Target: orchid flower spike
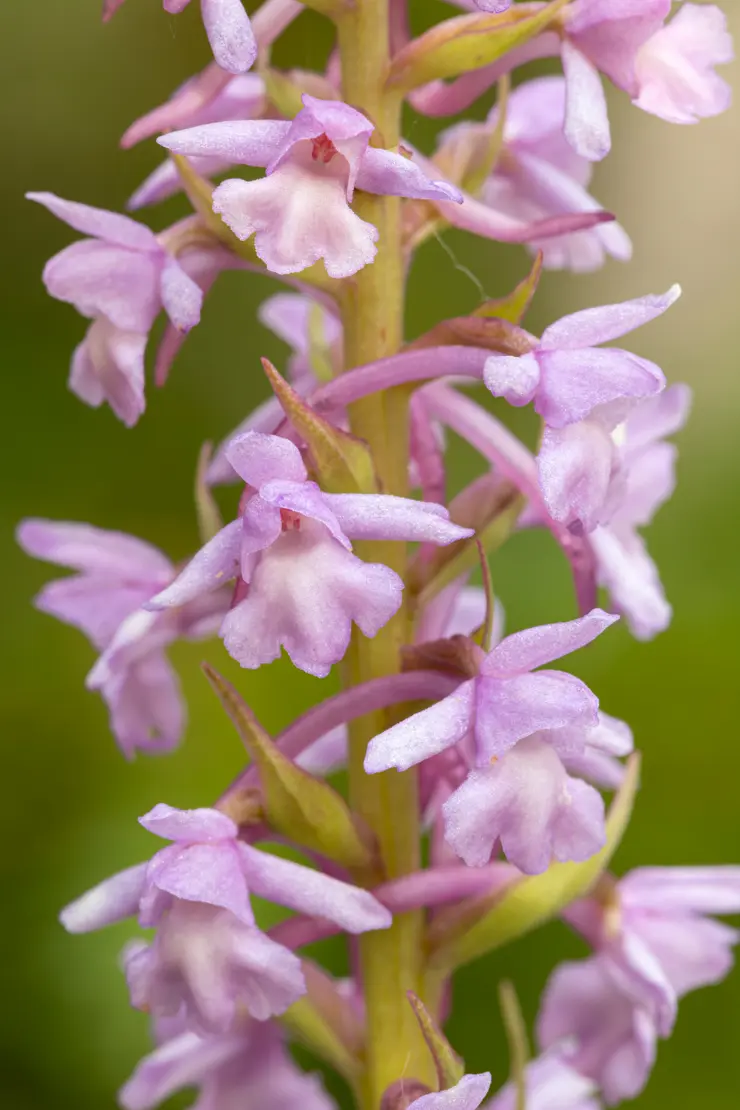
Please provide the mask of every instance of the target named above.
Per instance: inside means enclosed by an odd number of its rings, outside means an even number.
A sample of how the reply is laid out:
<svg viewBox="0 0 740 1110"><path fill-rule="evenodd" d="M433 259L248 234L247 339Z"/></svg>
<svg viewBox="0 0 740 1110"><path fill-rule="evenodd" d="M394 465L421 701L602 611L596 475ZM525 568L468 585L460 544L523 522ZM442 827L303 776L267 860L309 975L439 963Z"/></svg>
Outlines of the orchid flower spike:
<svg viewBox="0 0 740 1110"><path fill-rule="evenodd" d="M239 179L228 179L213 191L213 207L238 238L244 240L255 234L255 250L270 271L280 274L298 273L322 259L329 277L347 278L374 260L378 230L355 214L350 206L355 188L373 193L433 200L461 201L459 190L445 182L431 181L412 161L395 152L369 146L373 125L363 114L338 101L322 100L303 94L303 108L292 121L248 120L209 124L163 136L157 141L172 152L192 156L225 159L230 163L266 167L266 178L249 182Z"/></svg>
<svg viewBox="0 0 740 1110"><path fill-rule="evenodd" d="M86 681L87 688L99 691L109 707L111 729L124 754L130 758L138 751L167 752L178 744L184 727L185 709L177 676L167 659L164 649L178 639L199 639L215 635L229 604L224 590L167 613L154 614L141 607L176 577L174 565L157 549L137 538L81 524L28 519L20 525L17 536L20 545L30 555L74 569L80 573L47 584L35 600L37 608L81 629L101 653Z"/></svg>
<svg viewBox="0 0 740 1110"><path fill-rule="evenodd" d="M241 1004L260 1022L282 1012L306 991L299 958L258 930L250 904L250 892L303 913L324 917L353 934L390 926L392 916L370 893L318 872L255 849L238 839L238 828L230 818L214 809L180 810L160 803L139 821L148 831L174 842L149 860L111 877L67 907L61 914L62 924L72 933L88 932L137 914L140 926L158 929L152 945L136 941L127 951L126 972L133 1005L159 1016L173 1016L184 1006L192 1027L202 1033L232 1029Z"/></svg>
<svg viewBox="0 0 740 1110"><path fill-rule="evenodd" d="M202 19L215 60L221 68L231 73L242 74L252 67L257 55L257 44L248 16L241 0L200 0ZM178 14L186 9L191 0L162 0L164 10L171 14ZM125 0L104 0L103 19L109 21Z"/></svg>
<svg viewBox="0 0 740 1110"><path fill-rule="evenodd" d="M249 431L231 441L224 454L251 492L242 517L227 525L192 560L172 584L146 604L154 610L179 607L235 577L247 586L222 623L221 634L228 652L244 667L255 668L278 657L283 646L296 666L312 674L323 677L346 654L353 621L366 636L373 637L400 607L403 582L395 572L381 564L366 564L353 554L350 538L422 541L445 545L472 535L472 531L453 524L443 506L388 495L323 493L309 478L298 448L286 439Z"/></svg>

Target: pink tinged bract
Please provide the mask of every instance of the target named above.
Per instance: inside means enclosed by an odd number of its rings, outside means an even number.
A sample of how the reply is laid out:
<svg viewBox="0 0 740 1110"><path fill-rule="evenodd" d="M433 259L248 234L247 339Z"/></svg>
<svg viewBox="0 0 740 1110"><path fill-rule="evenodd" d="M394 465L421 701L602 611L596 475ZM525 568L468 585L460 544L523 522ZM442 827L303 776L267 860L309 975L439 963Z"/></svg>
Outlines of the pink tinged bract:
<svg viewBox="0 0 740 1110"><path fill-rule="evenodd" d="M729 85L714 72L714 66L731 62L735 55L724 12L717 6L684 3L672 20L648 39L638 51L635 59L636 95L633 102L639 107L670 122L682 124L696 123L700 119L720 114L730 106L732 93Z"/></svg>
<svg viewBox="0 0 740 1110"><path fill-rule="evenodd" d="M507 859L526 874L539 874L546 870L553 859L561 861L583 861L598 852L605 842L603 800L596 790L577 779L569 777L557 753L547 741L547 733L522 739L491 767L473 771L443 806L446 840L468 866L480 867L488 863L495 844L499 838Z"/></svg>
<svg viewBox="0 0 740 1110"><path fill-rule="evenodd" d="M478 1110L490 1087L491 1079L490 1073L465 1074L460 1081L452 1087L435 1093L425 1094L415 1100L409 1105L417 1110Z"/></svg>
<svg viewBox="0 0 740 1110"><path fill-rule="evenodd" d="M545 989L537 1024L537 1035L540 1046L545 1049L562 1043L564 1057L569 1064L599 1084L607 1104L614 1105L625 1099L635 1098L644 1087L655 1060L657 1033L652 1015L619 988L609 971L608 962L599 956L588 960L563 964L553 973Z"/></svg>

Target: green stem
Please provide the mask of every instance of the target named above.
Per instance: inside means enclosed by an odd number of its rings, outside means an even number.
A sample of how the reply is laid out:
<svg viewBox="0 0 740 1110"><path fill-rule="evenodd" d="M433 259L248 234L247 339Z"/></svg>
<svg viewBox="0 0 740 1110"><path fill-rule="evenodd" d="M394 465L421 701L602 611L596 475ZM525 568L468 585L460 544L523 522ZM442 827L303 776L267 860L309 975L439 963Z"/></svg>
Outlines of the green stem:
<svg viewBox="0 0 740 1110"><path fill-rule="evenodd" d="M416 1078L434 1085L434 1067L405 994L408 989L420 993L423 915L420 911L396 916L391 929L364 935L359 942L367 1016L367 1066L363 1086L364 1110L378 1110L384 1089L401 1077ZM359 216L378 227L379 237L376 261L356 274L343 304L346 367L351 368L397 352L402 342L404 285L399 199L357 193L353 207ZM379 712L366 717L350 727L350 801L376 832L387 877L396 878L419 868L420 834L416 772L365 775L362 762L369 739L395 722L391 712ZM389 62L388 0L360 0L338 23L345 100L369 117L376 126L373 142L391 149L399 143L399 101L383 92ZM407 489L408 449L408 397L404 390L394 390L356 402L350 411L351 430L371 446L383 491L403 495ZM352 685L399 670L400 648L407 638L408 618L405 606L372 641L355 634L347 659L345 680ZM406 579L406 549L401 543L358 543L360 557L389 566Z"/></svg>

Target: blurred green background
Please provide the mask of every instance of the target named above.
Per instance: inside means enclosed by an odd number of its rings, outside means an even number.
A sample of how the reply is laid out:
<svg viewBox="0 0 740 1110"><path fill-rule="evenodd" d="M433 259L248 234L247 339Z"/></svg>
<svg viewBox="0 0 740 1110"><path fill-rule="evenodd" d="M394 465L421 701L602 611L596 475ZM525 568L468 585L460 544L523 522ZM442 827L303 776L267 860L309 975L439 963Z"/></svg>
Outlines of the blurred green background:
<svg viewBox="0 0 740 1110"><path fill-rule="evenodd" d="M146 1018L129 1009L116 955L132 931L127 925L85 938L68 937L55 920L59 907L100 878L151 853L153 846L135 819L161 799L180 806L209 803L241 766L241 748L198 670L203 648L181 645L173 652L189 697L190 723L182 749L168 758L123 763L108 731L104 705L82 687L94 654L81 635L32 610L31 596L54 571L20 555L12 531L24 514L85 521L147 537L178 560L197 544L190 485L200 442L224 435L266 391L257 356L284 357L282 345L255 322L255 306L278 286L253 275L229 275L218 284L163 393L149 387L147 412L134 431L123 429L107 408L93 412L67 392L68 358L86 326L72 309L46 298L39 277L45 259L73 238L49 213L22 201L24 190L42 190L116 209L159 159L153 142L123 154L116 141L129 122L162 99L209 58L196 8L177 18L164 15L157 0L129 0L111 25L101 26L98 0L5 4L0 20L0 106L4 139L0 194L4 223L0 305L4 413L2 526L4 799L2 952L8 973L2 1005L3 1105L16 1110L106 1110L148 1042ZM676 613L671 630L649 645L637 644L620 628L573 662L612 713L628 719L645 754L643 791L617 865L734 862L740 860L737 644L740 597L737 512L740 478L738 342L740 149L736 113L690 128L671 127L613 97L614 154L597 172L595 192L634 235L635 262L586 277L547 275L528 324L535 331L562 312L683 284L685 297L670 314L628 342L696 390L694 418L681 439L680 489L648 535ZM644 1110L736 1109L740 1092L740 974L683 1001L675 1036L662 1047L650 1087L638 1102ZM556 960L582 952L579 943L557 922L501 954L468 968L457 978L451 1035L473 1071L491 1068L502 1081L507 1061L496 999L497 978L513 977L531 1019L545 978ZM476 305L477 289L458 267L469 267L491 296L505 292L527 267L524 252L446 235L453 258L432 241L411 273L408 335ZM521 535L494 561L494 577L511 629L573 615L566 568L546 536ZM277 730L323 693L320 683L281 664L239 675L216 644L206 654L236 681L268 728ZM319 66L328 46L327 26L304 14L278 47L277 63ZM429 150L430 127L411 121L408 139ZM150 215L159 229L183 210L178 201ZM438 18L444 9L418 0L420 19ZM740 4L724 4L739 33ZM473 461L461 451L457 481Z"/></svg>

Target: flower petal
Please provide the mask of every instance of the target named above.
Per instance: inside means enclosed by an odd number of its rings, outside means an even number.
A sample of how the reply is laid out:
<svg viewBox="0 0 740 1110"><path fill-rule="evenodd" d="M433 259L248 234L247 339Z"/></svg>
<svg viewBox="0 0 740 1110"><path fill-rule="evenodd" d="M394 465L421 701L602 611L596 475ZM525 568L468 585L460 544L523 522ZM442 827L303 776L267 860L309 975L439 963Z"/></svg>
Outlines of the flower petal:
<svg viewBox="0 0 740 1110"><path fill-rule="evenodd" d="M184 843L181 836L179 842L163 849L151 859L147 873L147 882L178 899L220 907L228 910L246 924L254 924L254 919L250 905L248 890L241 869L238 856L232 840L222 840L208 843ZM143 926L157 924L157 919L150 920L146 912L147 907L143 904L139 923ZM200 811L210 816L214 811Z"/></svg>
<svg viewBox="0 0 740 1110"><path fill-rule="evenodd" d="M692 392L689 386L678 383L670 386L654 397L645 400L631 411L625 423L625 449L630 453L671 435L680 430L684 425L688 417L692 399Z"/></svg>
<svg viewBox="0 0 740 1110"><path fill-rule="evenodd" d="M482 677L477 680L475 735L478 764L483 765L495 757L500 757L517 742L542 730L553 730L575 725L594 726L597 722L598 700L585 684L573 676L562 672L549 670L532 674L521 674L505 679Z"/></svg>
<svg viewBox="0 0 740 1110"><path fill-rule="evenodd" d="M139 578L146 582L166 580L171 576L172 566L168 559L155 547L135 537L120 532L99 529L87 524L52 521L38 518L29 518L20 524L16 536L19 545L30 555L90 574L108 575L123 578L122 586L132 584L131 580Z"/></svg>
<svg viewBox="0 0 740 1110"><path fill-rule="evenodd" d="M608 523L610 515L607 506L607 500L616 463L616 450L611 437L597 422L583 421L564 428L545 428L537 461L540 487L548 513L555 520L578 532L591 532L601 523Z"/></svg>
<svg viewBox="0 0 740 1110"><path fill-rule="evenodd" d="M144 225L125 216L79 203L65 200L49 192L32 192L26 194L26 198L41 204L75 230L83 234L130 250L158 253L160 249L155 235Z"/></svg>
<svg viewBox="0 0 740 1110"><path fill-rule="evenodd" d="M473 530L461 527L451 522L447 510L438 504L389 495L361 494L323 494L324 499L334 512L342 528L351 538L362 539L424 541L444 545L472 536Z"/></svg>
<svg viewBox="0 0 740 1110"><path fill-rule="evenodd" d="M392 915L378 900L365 890L330 877L320 872L256 849L242 842L237 842L249 889L261 897L312 916L317 916L333 921L343 929L355 934L390 927Z"/></svg>
<svg viewBox="0 0 740 1110"><path fill-rule="evenodd" d="M332 537L348 550L351 550L351 544L344 532L330 501L329 495L323 493L315 482L311 481L298 482L276 480L266 482L260 489L260 499L280 510L287 510L320 523L328 530Z"/></svg>
<svg viewBox="0 0 740 1110"><path fill-rule="evenodd" d="M663 295L649 295L619 304L589 308L564 317L548 327L543 333L540 345L542 349L572 349L590 347L619 338L660 316L680 298L681 290L680 285L674 285Z"/></svg>
<svg viewBox="0 0 740 1110"><path fill-rule="evenodd" d="M604 959L596 957L588 960L561 964L550 978L546 987L537 1024L537 1035L540 1045L546 1048L568 1039L572 1045L568 1058L573 1067L595 1080L601 1087L606 1101L609 1105L634 1097L643 1089L655 1060L656 1030L648 1013L637 1010L631 1000L618 989L608 972L608 965Z"/></svg>
<svg viewBox="0 0 740 1110"><path fill-rule="evenodd" d="M438 1092L424 1095L414 1100L411 1105L417 1110L477 1110L488 1092L491 1082L491 1076L489 1072L479 1074L467 1074L454 1086Z"/></svg>
<svg viewBox="0 0 740 1110"><path fill-rule="evenodd" d="M231 439L224 453L229 463L241 478L248 484L259 490L263 483L277 479L299 483L306 481L307 473L299 449L289 440L278 436L249 431Z"/></svg>
<svg viewBox="0 0 740 1110"><path fill-rule="evenodd" d="M87 404L97 407L106 400L115 414L128 428L134 426L145 409L145 370L144 361L148 335L117 329L107 319L100 317L91 324L85 340L74 351L68 383L69 389Z"/></svg>
<svg viewBox="0 0 740 1110"><path fill-rule="evenodd" d="M462 203L463 195L457 187L445 181L431 180L414 160L392 151L380 148L368 147L362 158L356 184L358 188L374 194Z"/></svg>
<svg viewBox="0 0 740 1110"><path fill-rule="evenodd" d="M206 842L235 839L238 832L236 824L224 814L211 808L203 808L183 810L159 802L153 809L139 819L139 823L150 832L165 839L187 844L199 842Z"/></svg>
<svg viewBox="0 0 740 1110"><path fill-rule="evenodd" d="M484 369L483 376L485 385L495 397L502 397L511 405L522 406L530 403L534 398L540 383L540 368L534 354L526 354L518 357L494 354L487 359Z"/></svg>
<svg viewBox="0 0 740 1110"><path fill-rule="evenodd" d="M618 349L583 348L585 349L542 350L538 356L542 374L542 385L536 396L535 409L551 427L560 428L586 418L597 406L625 398L644 398L658 393L666 386L662 370L653 363Z"/></svg>
<svg viewBox="0 0 740 1110"><path fill-rule="evenodd" d="M740 913L740 867L732 865L720 866L672 867L643 867L632 870L620 882L620 892L627 905L642 909L669 913L710 914Z"/></svg>
<svg viewBox="0 0 740 1110"><path fill-rule="evenodd" d="M173 153L201 157L217 157L232 165L244 164L259 167L266 167L282 146L290 128L289 121L267 120L229 120L219 123L211 123L170 133L159 137L157 143Z"/></svg>
<svg viewBox="0 0 740 1110"><path fill-rule="evenodd" d="M221 629L227 651L244 667L255 668L278 657L283 646L294 664L308 673L322 677L346 654L353 620L365 635L373 637L397 610L401 602L402 581L392 570L380 564L366 564L338 544L322 526L305 518L300 530L285 532L261 558L251 578L248 597L227 614Z"/></svg>
<svg viewBox="0 0 740 1110"><path fill-rule="evenodd" d="M237 519L224 527L193 557L184 569L167 588L148 601L147 608L161 609L181 606L204 593L223 585L238 574L241 549L242 521Z"/></svg>
<svg viewBox="0 0 740 1110"><path fill-rule="evenodd" d="M123 1110L151 1110L181 1089L201 1084L208 1076L243 1052L246 1045L242 1035L201 1037L194 1032L188 1031L168 1040L142 1059L129 1079L118 1093L118 1101Z"/></svg>
<svg viewBox="0 0 740 1110"><path fill-rule="evenodd" d="M500 839L506 858L526 874L540 874L548 868L553 858L562 861L583 861L598 852L605 844L604 803L597 791L579 780L570 778L556 753L544 739L530 737L517 744L492 767L472 772L443 806L446 840L468 866L484 866L489 860L496 841Z"/></svg>
<svg viewBox="0 0 740 1110"><path fill-rule="evenodd" d="M160 256L139 252L95 240L82 240L69 246L49 260L44 269L43 278L47 290L52 297L73 305L82 315L93 318L102 314L116 327L124 331L148 333L160 309L159 273Z"/></svg>
<svg viewBox="0 0 740 1110"><path fill-rule="evenodd" d="M730 63L734 57L733 44L724 12L717 6L686 3L677 12L673 19L651 37L637 54L635 61L636 82L639 90L634 102L637 107L674 123L687 124L722 113L730 106L732 95L731 87L713 71L714 65Z"/></svg>
<svg viewBox="0 0 740 1110"><path fill-rule="evenodd" d="M179 331L187 331L199 323L203 300L203 291L174 258L168 256L165 261L160 278L160 289L163 308L171 321Z"/></svg>
<svg viewBox="0 0 740 1110"><path fill-rule="evenodd" d="M129 211L136 211L161 202L181 192L183 187L182 180L173 159L166 159L147 177L128 199L126 206ZM188 160L192 168L202 177L213 177L231 168L233 163L225 159L214 157L197 157L191 156Z"/></svg>
<svg viewBox="0 0 740 1110"><path fill-rule="evenodd" d="M121 921L138 913L140 900L145 890L147 862L133 866L105 880L68 905L60 914L60 921L69 933L85 933Z"/></svg>
<svg viewBox="0 0 740 1110"><path fill-rule="evenodd" d="M177 674L161 651L152 651L143 658L134 662L121 672L115 673L99 688L109 708L111 729L124 755L130 758L139 750L159 753L171 751L179 743L185 723L185 708Z"/></svg>
<svg viewBox="0 0 740 1110"><path fill-rule="evenodd" d="M631 632L637 639L648 640L666 629L670 623L672 610L666 598L656 565L650 557L642 539L635 533L622 534L609 527L600 527L590 534L590 542L597 560L598 582L609 591L612 606L625 616Z"/></svg>
<svg viewBox="0 0 740 1110"><path fill-rule="evenodd" d="M729 974L734 962L732 949L740 942L740 933L725 924L688 915L672 917L662 913L661 908L653 915L643 914L635 925L640 938L654 955L671 985L679 997L695 989L720 982Z"/></svg>
<svg viewBox="0 0 740 1110"><path fill-rule="evenodd" d="M566 84L566 111L564 129L565 136L578 155L591 161L600 161L608 154L611 147L611 140L607 106L600 75L597 69L573 43L566 39L562 43L561 55Z"/></svg>
<svg viewBox="0 0 740 1110"><path fill-rule="evenodd" d="M527 1065L525 1071L527 1110L600 1110L601 1105L597 1097L596 1084L570 1067L562 1052L557 1049L552 1052L542 1054ZM487 1105L487 1110L516 1110L517 1090L514 1081L509 1081Z"/></svg>
<svg viewBox="0 0 740 1110"><path fill-rule="evenodd" d="M473 725L474 683L470 681L462 684L456 691L429 708L417 713L373 738L368 745L364 763L365 772L370 774L393 768L403 771L445 750L464 738Z"/></svg>
<svg viewBox="0 0 740 1110"><path fill-rule="evenodd" d="M109 576L85 575L68 577L48 583L33 600L37 609L82 630L99 651L107 647L122 622L151 596L151 587L137 584L119 586L112 582Z"/></svg>
<svg viewBox="0 0 740 1110"><path fill-rule="evenodd" d="M284 419L284 413L276 397L272 396L261 404L255 407L246 419L228 436L221 443L216 450L207 471L206 478L209 485L225 484L237 481L238 476L226 457L226 453L232 441L245 432L251 431L267 434L274 432L281 424Z"/></svg>
<svg viewBox="0 0 740 1110"><path fill-rule="evenodd" d="M257 55L257 43L246 11L241 0L201 0L202 18L215 60L222 69L234 74L243 74L252 67Z"/></svg>
<svg viewBox="0 0 740 1110"><path fill-rule="evenodd" d="M563 657L587 645L618 619L615 615L607 613L598 608L575 620L534 627L508 636L489 654L482 668L482 674L493 677L502 678L514 674L527 672Z"/></svg>
<svg viewBox="0 0 740 1110"><path fill-rule="evenodd" d="M348 277L375 259L378 231L374 226L360 219L347 204L345 187L339 178L311 173L291 160L283 163L269 177L250 182L234 179L223 182L213 192L213 207L238 238L245 240L255 233L255 250L270 271L280 274L297 273L323 259L328 276L336 278Z"/></svg>

